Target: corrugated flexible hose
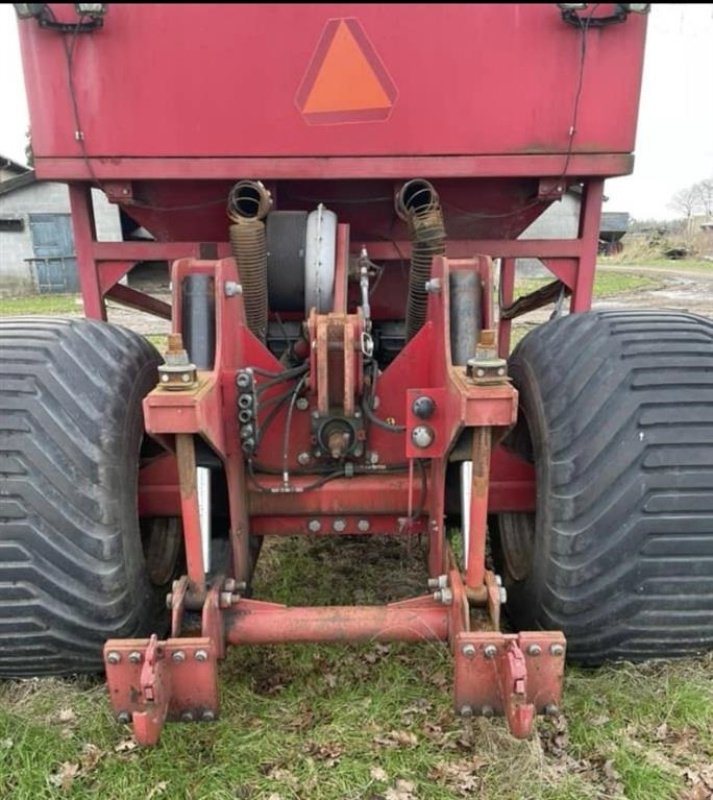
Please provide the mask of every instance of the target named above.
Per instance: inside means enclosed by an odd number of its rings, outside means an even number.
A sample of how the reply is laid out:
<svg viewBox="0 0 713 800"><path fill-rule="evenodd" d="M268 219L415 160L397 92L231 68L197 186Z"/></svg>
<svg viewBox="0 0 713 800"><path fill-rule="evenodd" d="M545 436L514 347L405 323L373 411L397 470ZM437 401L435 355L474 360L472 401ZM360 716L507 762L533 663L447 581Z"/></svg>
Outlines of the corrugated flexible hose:
<svg viewBox="0 0 713 800"><path fill-rule="evenodd" d="M434 256L445 255L445 243L446 235L443 215L438 194L429 182L421 179L414 179L403 185L396 198L396 210L399 216L407 222L412 242L412 249L406 317L406 340L410 341L425 323L427 302L426 282L430 279L432 262Z"/></svg>
<svg viewBox="0 0 713 800"><path fill-rule="evenodd" d="M228 203L228 215L232 222L229 231L231 252L237 263L243 291L243 300L247 324L252 333L261 341L265 343L268 317L267 264L266 230L263 220L272 205L271 195L259 181L239 181L231 191Z"/></svg>

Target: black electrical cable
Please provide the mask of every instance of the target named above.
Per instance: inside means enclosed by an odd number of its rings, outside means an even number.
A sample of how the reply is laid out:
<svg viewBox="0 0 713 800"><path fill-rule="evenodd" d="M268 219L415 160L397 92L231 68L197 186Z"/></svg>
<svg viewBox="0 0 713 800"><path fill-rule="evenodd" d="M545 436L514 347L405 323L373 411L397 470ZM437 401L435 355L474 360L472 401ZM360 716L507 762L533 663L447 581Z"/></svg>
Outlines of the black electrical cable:
<svg viewBox="0 0 713 800"><path fill-rule="evenodd" d="M378 365L376 361L372 361L372 378L369 396L363 395L361 405L365 415L370 422L381 429L395 433L402 433L406 431L406 425L391 425L385 421L377 417L372 409L372 405L375 394L378 371Z"/></svg>

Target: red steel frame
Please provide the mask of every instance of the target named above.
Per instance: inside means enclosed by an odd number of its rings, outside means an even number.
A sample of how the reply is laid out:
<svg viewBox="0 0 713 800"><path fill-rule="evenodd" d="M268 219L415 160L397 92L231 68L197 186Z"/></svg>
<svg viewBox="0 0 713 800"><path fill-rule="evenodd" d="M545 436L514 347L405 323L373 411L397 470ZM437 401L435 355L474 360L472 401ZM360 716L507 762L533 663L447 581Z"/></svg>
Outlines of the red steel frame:
<svg viewBox="0 0 713 800"><path fill-rule="evenodd" d="M181 280L196 271L214 276L217 344L214 366L183 391L156 389L144 400L146 428L169 453L141 470L139 515L182 517L188 572L172 587L170 638L107 641L104 658L112 701L120 719L131 719L139 742L156 743L165 720L212 720L218 713L217 664L230 644L388 639L448 641L455 660L454 699L459 714L504 714L515 736L528 735L535 713L552 711L560 702L566 642L560 632L499 633L501 590L496 576L484 569L487 513L535 510L534 469L497 445L517 415L517 393L505 376L481 383L450 363L449 274L455 270L477 271L483 287L483 348L494 343L501 359L510 351L511 319L496 320L491 300L491 259L500 259L500 306L513 302L516 258L538 258L571 293L570 311L586 311L591 302L604 178L631 172L645 23L636 16L598 36L585 71L579 32L564 25L556 8L529 5L413 6L409 35L394 36L403 16L399 6L304 5L278 25L260 4L226 7L218 14L190 4L167 12L158 4L131 10L116 5L102 31L83 39L65 65L65 41L27 20L20 25L28 91L33 113L37 176L45 180L69 180L79 278L87 318L106 320L106 298L170 320L180 334ZM152 214L169 188L191 205L213 182L217 188L238 177L266 180L289 193L297 182L399 182L415 176L458 183L464 195L485 185L479 207L510 222L449 238L446 256L434 260L432 274L441 291L429 294L426 324L379 377L379 415L407 427L402 436L370 426L367 445L380 455L373 471L328 482L317 491L300 491L313 478L293 474L288 492L279 475L260 475L261 490L248 479L237 426L235 373L246 366L279 372L283 367L246 327L241 295L224 289L240 280L216 213L208 225L171 212L156 224L166 242L97 242L89 187L95 183L126 210ZM249 577L249 535L286 535L330 530L338 517L343 535L368 532L428 536L430 579L437 592L380 607L293 608L245 598L240 589ZM359 126L306 126L294 97L328 18L362 27L394 85L388 123L365 136ZM197 435L221 458L227 481L232 559L226 575L206 582L195 475ZM312 353L309 388L310 408L328 409L328 331L344 332L344 413L352 413L362 378L361 356L351 350L364 322L339 293L330 320L315 314L309 323L318 351ZM467 563L459 569L444 537L447 450L465 428L472 429L473 478ZM573 240L520 240L515 238L537 214L530 190L536 181L542 211L575 181L584 183L579 231ZM252 32L265 29L279 60L268 92L260 81L244 82L234 103L223 99L223 55L200 61L208 45L216 55L240 51L248 62L261 63L266 42ZM365 247L374 262L404 261L410 254L410 242L381 234L366 212L363 238L349 245L349 226L340 224L336 286L345 286L348 257ZM118 283L137 261L174 262L172 306ZM433 444L419 451L411 442L413 399L426 392L436 401ZM310 432L308 415L296 414L287 458L291 468ZM438 54L463 53L459 70L446 58L437 58L429 71L412 70L426 43ZM215 236L175 241L185 219ZM572 124L568 98L580 79L584 101ZM200 631L183 631L185 609L202 610ZM524 69L500 46L515 30ZM150 50L158 56L148 74L139 55ZM71 21L71 6L53 3L58 18ZM471 610L484 609L486 622L473 630ZM391 474L381 469L407 460L408 468ZM126 80L115 86L116 63L127 71ZM273 431L266 439L266 458L277 445ZM185 119L203 120L173 136ZM243 24L226 24L224 14L240 16ZM599 114L604 99L618 113ZM484 56L492 69L478 81ZM429 462L419 478L415 458ZM178 41L185 58L174 59Z"/></svg>

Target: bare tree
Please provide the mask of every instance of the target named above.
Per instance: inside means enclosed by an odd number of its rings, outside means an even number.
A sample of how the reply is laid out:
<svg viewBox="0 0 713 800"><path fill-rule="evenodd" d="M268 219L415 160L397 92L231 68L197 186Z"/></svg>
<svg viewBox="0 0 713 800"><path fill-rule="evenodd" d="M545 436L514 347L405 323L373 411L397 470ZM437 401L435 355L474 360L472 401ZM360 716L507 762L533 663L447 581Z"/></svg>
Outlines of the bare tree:
<svg viewBox="0 0 713 800"><path fill-rule="evenodd" d="M25 148L25 157L27 165L30 169L34 168L34 155L32 147L31 133L31 129L28 127L25 134L26 141Z"/></svg>
<svg viewBox="0 0 713 800"><path fill-rule="evenodd" d="M713 216L713 177L698 182L695 186L698 198L698 205L701 211L707 216Z"/></svg>
<svg viewBox="0 0 713 800"><path fill-rule="evenodd" d="M698 186L697 184L679 190L671 199L669 203L669 207L684 214L685 217L690 220L699 205L700 201Z"/></svg>

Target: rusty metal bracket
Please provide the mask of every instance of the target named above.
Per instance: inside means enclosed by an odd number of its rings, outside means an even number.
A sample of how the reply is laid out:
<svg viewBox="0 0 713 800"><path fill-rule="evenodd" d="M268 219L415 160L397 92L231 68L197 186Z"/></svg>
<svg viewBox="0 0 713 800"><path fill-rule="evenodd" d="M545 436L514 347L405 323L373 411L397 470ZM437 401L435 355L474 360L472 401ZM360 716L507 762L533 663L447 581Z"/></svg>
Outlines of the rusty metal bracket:
<svg viewBox="0 0 713 800"><path fill-rule="evenodd" d="M184 638L161 641L154 635L149 639L135 639L109 640L104 646L104 658L108 688L112 705L120 722L133 722L134 734L140 745L156 745L165 721L212 721L218 716L217 657L214 644L209 637Z"/></svg>
<svg viewBox="0 0 713 800"><path fill-rule="evenodd" d="M454 653L455 667L454 699L456 712L464 716L479 715L484 716L505 715L511 734L517 738L526 738L531 734L535 715L539 713L557 714L561 699L564 670L565 640L561 632L525 632L518 634L503 634L496 632L470 632L460 632L456 637Z"/></svg>

